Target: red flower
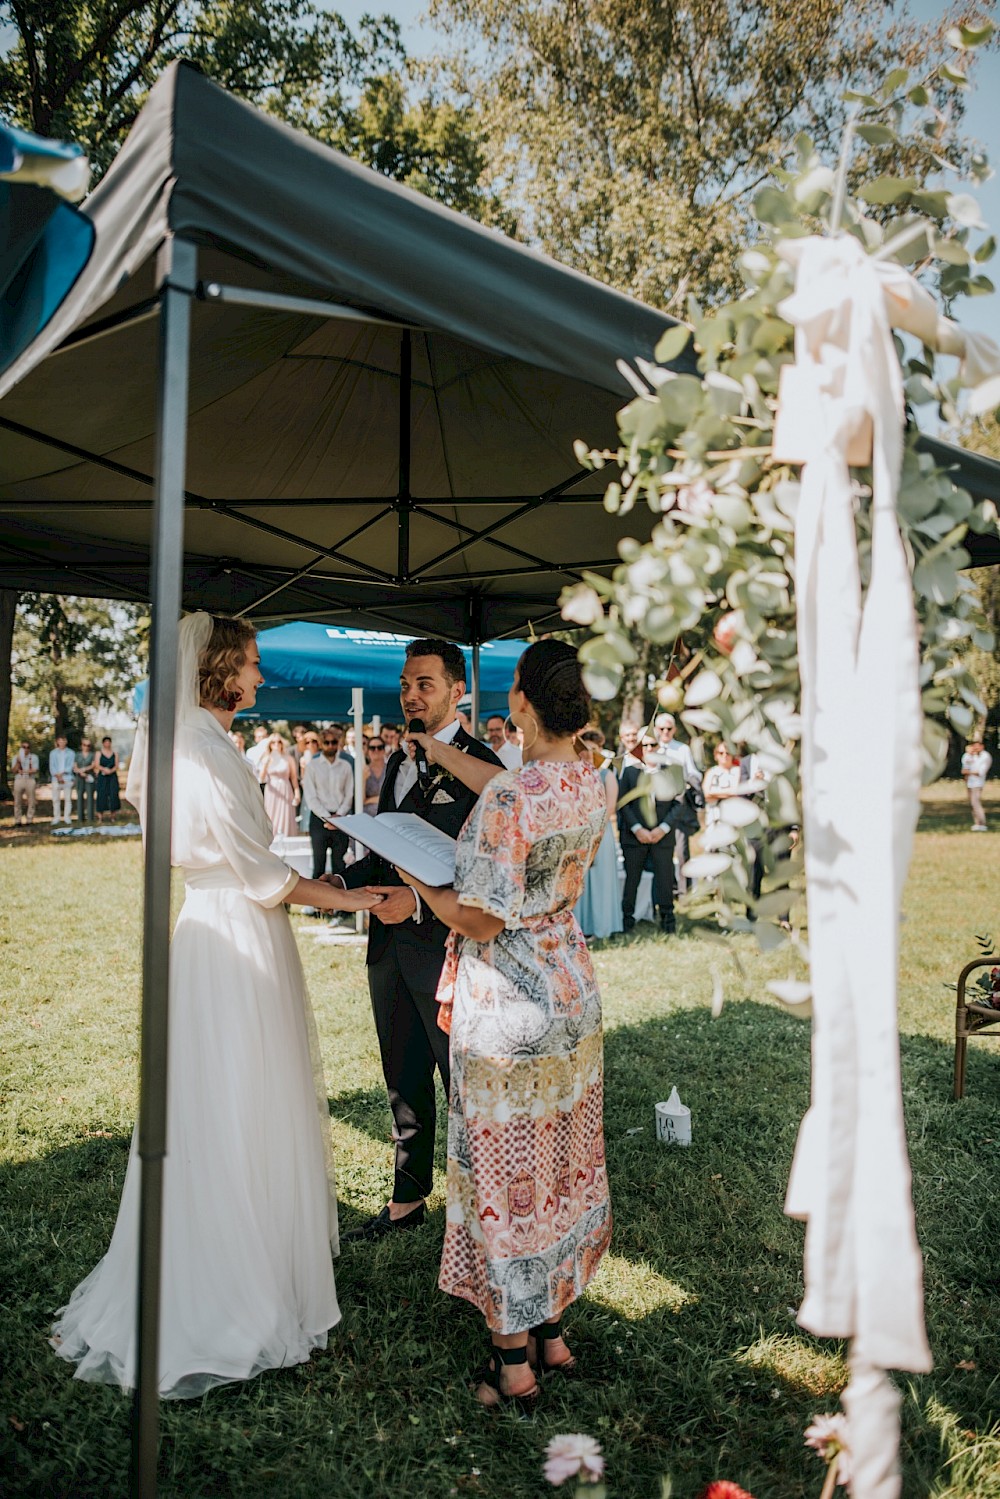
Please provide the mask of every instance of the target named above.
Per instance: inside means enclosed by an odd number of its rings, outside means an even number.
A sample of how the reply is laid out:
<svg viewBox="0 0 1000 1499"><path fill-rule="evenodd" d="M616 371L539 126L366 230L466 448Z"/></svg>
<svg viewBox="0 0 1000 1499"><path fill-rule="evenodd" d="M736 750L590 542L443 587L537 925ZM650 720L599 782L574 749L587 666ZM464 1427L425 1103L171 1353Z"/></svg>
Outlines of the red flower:
<svg viewBox="0 0 1000 1499"><path fill-rule="evenodd" d="M754 1499L751 1495L737 1484L727 1480L716 1480L709 1484L702 1492L698 1499Z"/></svg>

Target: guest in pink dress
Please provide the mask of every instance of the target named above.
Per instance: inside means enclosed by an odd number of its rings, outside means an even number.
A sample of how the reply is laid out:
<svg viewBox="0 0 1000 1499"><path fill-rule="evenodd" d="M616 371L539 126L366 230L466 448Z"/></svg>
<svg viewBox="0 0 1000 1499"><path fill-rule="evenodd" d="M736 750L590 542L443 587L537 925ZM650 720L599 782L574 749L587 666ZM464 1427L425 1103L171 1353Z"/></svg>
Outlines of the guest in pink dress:
<svg viewBox="0 0 1000 1499"><path fill-rule="evenodd" d="M265 809L271 821L275 836L293 836L298 832L296 813L300 800L298 775L294 759L288 752L285 742L281 735L275 734L269 738L267 751L261 762L259 776L264 788L264 799Z"/></svg>

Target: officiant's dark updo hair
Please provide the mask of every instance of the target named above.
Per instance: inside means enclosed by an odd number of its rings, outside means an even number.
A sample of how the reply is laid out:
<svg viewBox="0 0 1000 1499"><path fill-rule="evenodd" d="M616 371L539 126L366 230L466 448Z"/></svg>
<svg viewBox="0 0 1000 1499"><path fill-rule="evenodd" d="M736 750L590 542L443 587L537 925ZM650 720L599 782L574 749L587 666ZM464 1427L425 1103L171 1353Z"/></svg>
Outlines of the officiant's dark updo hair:
<svg viewBox="0 0 1000 1499"><path fill-rule="evenodd" d="M240 697L234 683L245 665L248 648L256 637L257 631L248 621L241 619L229 619L212 616L212 633L199 661L200 700L203 705L231 711L237 704Z"/></svg>
<svg viewBox="0 0 1000 1499"><path fill-rule="evenodd" d="M576 650L565 642L554 639L542 639L529 646L519 659L517 667L517 685L527 698L548 736L562 738L576 733L588 723L590 716L590 701L583 683Z"/></svg>

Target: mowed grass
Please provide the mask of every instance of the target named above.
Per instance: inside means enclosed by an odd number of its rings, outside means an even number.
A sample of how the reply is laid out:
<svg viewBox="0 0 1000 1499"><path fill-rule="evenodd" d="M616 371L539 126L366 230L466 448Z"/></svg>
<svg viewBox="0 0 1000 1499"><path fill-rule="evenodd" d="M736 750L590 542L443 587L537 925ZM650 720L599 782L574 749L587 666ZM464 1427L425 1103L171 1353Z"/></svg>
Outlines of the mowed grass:
<svg viewBox="0 0 1000 1499"><path fill-rule="evenodd" d="M588 1431L604 1444L611 1495L651 1499L669 1473L675 1499L692 1499L712 1477L733 1477L762 1499L798 1499L818 1492L824 1472L801 1438L814 1413L833 1410L846 1377L843 1347L806 1336L793 1319L801 1294L802 1227L783 1217L782 1202L799 1121L808 1101L809 1029L766 996L765 981L793 969L788 955L758 956L750 939L737 939L747 991L724 947L684 924L677 940L648 929L599 947L596 956L606 1007L607 1144L615 1217L613 1253L568 1322L584 1377L546 1385L535 1421L487 1417L474 1403L467 1380L485 1342L477 1315L435 1290L445 1197L439 1173L429 1228L396 1244L347 1248L336 1268L344 1321L310 1364L162 1408L161 1493L177 1499L413 1495L524 1499L550 1492L540 1472L545 1445L558 1432ZM8 821L0 833L0 1357L0 1492L7 1496L126 1496L131 1404L115 1390L75 1382L44 1340L53 1314L104 1251L115 1219L135 1107L140 940L140 852L135 843L15 835ZM900 1008L904 1084L935 1372L901 1376L906 1496L997 1499L1000 1493L1000 1047L987 1039L971 1042L966 1100L950 1100L954 998L943 986L976 951L975 932L1000 932L1000 801L992 799L994 834L973 837L960 787L929 793L906 898ZM343 1227L381 1206L391 1185L389 1124L359 949L317 944L318 923L295 918L323 1044L334 1126ZM693 1146L685 1151L656 1144L652 1106L676 1084L693 1111ZM720 1019L710 1015L713 968L719 968L728 996Z"/></svg>

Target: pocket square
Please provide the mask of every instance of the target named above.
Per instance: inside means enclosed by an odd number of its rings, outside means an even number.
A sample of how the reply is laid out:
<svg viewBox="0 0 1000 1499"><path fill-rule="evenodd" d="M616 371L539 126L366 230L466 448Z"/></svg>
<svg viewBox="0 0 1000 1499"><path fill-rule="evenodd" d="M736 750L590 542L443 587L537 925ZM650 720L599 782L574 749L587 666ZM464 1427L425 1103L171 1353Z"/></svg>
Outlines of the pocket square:
<svg viewBox="0 0 1000 1499"><path fill-rule="evenodd" d="M454 802L454 798L442 789L439 789L432 798L432 805L446 804L450 804Z"/></svg>

